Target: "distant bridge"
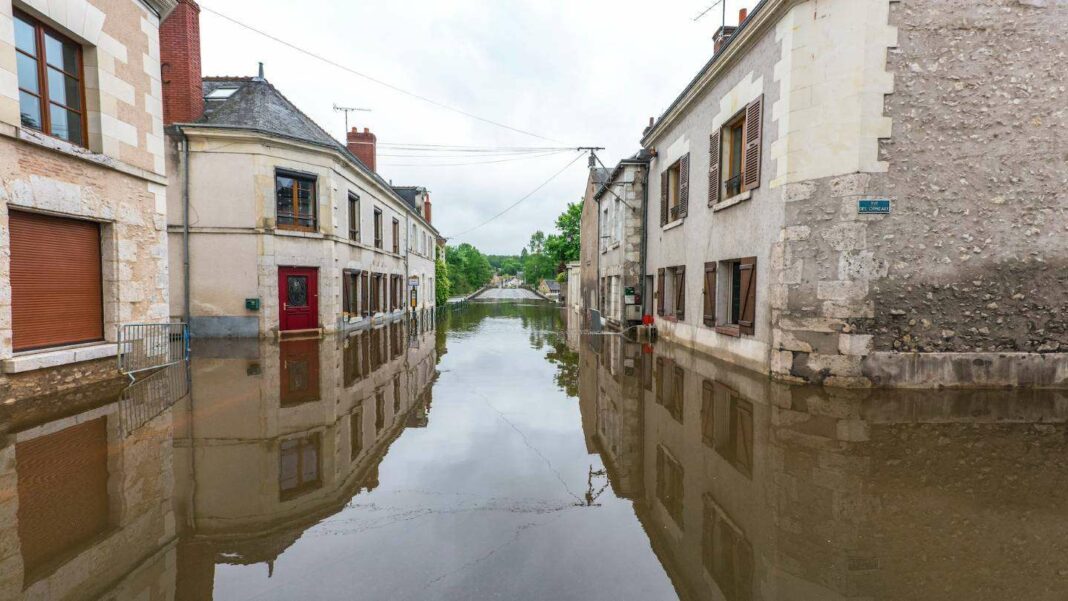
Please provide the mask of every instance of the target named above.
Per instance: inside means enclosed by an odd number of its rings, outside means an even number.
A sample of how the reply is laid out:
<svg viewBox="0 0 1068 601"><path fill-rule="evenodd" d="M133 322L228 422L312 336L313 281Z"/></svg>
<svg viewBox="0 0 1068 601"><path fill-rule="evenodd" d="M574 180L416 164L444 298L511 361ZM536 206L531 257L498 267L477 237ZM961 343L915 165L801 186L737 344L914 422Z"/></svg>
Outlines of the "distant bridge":
<svg viewBox="0 0 1068 601"><path fill-rule="evenodd" d="M530 290L523 288L504 288L488 287L470 297L470 300L548 300L539 294Z"/></svg>

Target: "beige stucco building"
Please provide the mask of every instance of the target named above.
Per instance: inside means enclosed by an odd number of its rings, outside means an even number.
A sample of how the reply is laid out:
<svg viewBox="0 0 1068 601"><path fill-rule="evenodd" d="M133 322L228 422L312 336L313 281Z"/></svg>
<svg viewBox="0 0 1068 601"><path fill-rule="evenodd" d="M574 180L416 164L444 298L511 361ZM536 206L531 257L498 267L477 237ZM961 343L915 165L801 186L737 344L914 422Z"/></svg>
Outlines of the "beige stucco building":
<svg viewBox="0 0 1068 601"><path fill-rule="evenodd" d="M656 326L663 337L786 380L841 386L1068 386L1068 285L1064 278L1068 248L1059 226L1065 221L1064 161L1038 149L1053 150L1068 134L1060 99L1066 75L1058 57L1064 54L1068 11L1061 3L981 1L932 3L921 0L763 0L740 24L717 33L715 55L644 135L643 144L651 152L646 275L656 277Z"/></svg>
<svg viewBox="0 0 1068 601"><path fill-rule="evenodd" d="M174 0L26 0L0 0L0 367L11 390L30 390L115 375L116 342L120 323L167 321L169 312L165 218L166 185L159 33L160 20L174 8Z"/></svg>
<svg viewBox="0 0 1068 601"><path fill-rule="evenodd" d="M439 236L431 224L430 193L421 187L393 187L375 172L376 136L354 129L347 133L347 144L342 145L299 110L262 76L239 78L203 78L200 74L197 5L184 0L163 27L170 41L165 62L173 75L165 89L169 138L168 160L174 184L168 194L170 284L173 288L171 315L188 316L193 336L253 337L308 330L330 331L361 327L413 311L426 311L434 307L434 256Z"/></svg>

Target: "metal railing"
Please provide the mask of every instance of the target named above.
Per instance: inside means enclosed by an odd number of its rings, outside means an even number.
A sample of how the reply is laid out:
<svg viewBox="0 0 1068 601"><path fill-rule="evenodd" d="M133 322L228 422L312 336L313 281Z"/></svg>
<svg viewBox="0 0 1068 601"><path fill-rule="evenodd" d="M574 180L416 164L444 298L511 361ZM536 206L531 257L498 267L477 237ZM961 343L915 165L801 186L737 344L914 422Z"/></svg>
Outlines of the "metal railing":
<svg viewBox="0 0 1068 601"><path fill-rule="evenodd" d="M118 346L118 367L121 372L128 375L151 369L160 368L186 360L189 356L189 337L188 326L184 323L173 322L171 323L148 323L126 324L120 326Z"/></svg>

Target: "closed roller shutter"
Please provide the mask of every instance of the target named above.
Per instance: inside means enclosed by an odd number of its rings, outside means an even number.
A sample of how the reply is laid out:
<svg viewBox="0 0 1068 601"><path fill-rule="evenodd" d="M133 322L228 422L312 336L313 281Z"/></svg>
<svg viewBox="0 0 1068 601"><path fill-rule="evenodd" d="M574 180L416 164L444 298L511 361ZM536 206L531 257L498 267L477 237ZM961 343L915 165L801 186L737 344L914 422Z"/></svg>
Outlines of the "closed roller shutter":
<svg viewBox="0 0 1068 601"><path fill-rule="evenodd" d="M94 222L15 211L9 213L11 248L11 269L13 345L15 351L103 340L102 276L100 237L100 225Z"/></svg>

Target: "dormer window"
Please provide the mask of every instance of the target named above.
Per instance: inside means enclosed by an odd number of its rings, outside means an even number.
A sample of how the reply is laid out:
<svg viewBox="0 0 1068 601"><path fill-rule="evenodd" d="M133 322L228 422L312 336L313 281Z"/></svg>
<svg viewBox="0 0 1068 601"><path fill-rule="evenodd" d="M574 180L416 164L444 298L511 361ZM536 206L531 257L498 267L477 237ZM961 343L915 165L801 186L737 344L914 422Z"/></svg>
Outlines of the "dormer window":
<svg viewBox="0 0 1068 601"><path fill-rule="evenodd" d="M229 98L238 91L239 87L220 87L209 92L205 98L208 100L224 100Z"/></svg>

